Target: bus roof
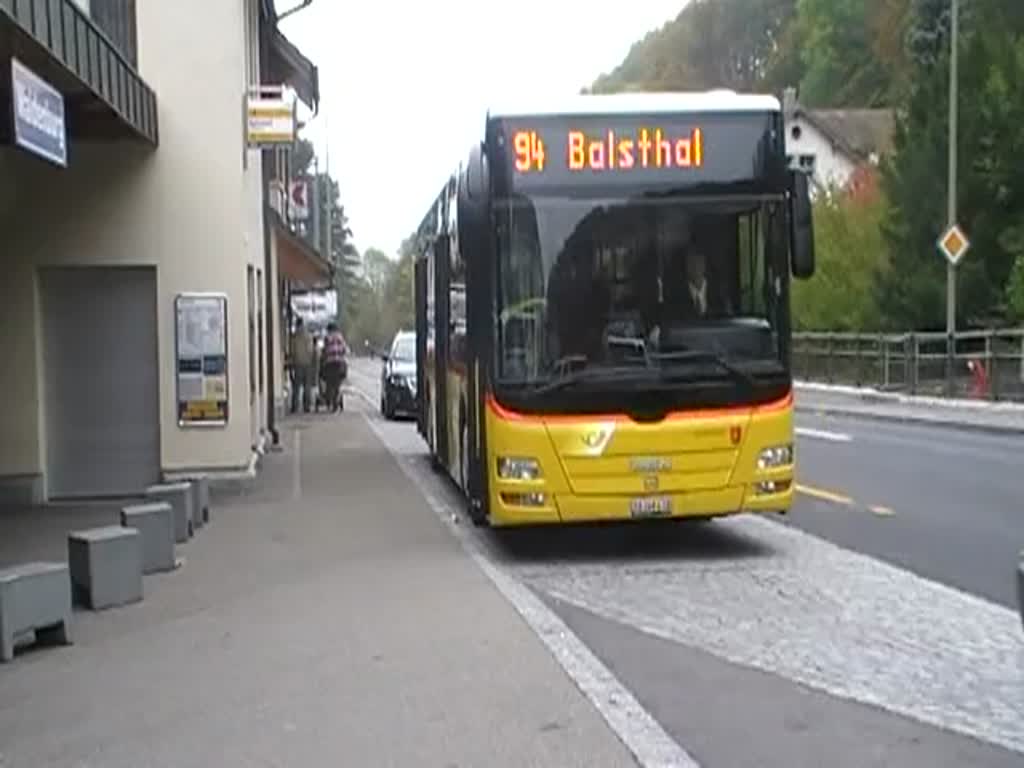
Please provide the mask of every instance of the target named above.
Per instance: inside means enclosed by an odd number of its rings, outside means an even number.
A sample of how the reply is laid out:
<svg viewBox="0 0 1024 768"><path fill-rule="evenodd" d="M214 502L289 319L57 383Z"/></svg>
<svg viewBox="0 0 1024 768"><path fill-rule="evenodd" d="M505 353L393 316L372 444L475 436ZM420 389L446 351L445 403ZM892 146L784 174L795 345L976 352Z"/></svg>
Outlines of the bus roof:
<svg viewBox="0 0 1024 768"><path fill-rule="evenodd" d="M727 90L711 90L702 92L664 92L605 94L581 94L554 100L497 105L488 112L489 118L626 114L649 114L691 112L781 112L781 104L775 96L764 94L742 94Z"/></svg>

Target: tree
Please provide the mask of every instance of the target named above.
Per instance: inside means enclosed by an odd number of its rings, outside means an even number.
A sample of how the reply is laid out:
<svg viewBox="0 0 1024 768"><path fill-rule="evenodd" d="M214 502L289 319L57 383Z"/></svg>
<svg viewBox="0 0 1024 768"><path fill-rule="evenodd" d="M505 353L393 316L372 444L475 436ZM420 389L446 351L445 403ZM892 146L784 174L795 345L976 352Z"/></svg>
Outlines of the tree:
<svg viewBox="0 0 1024 768"><path fill-rule="evenodd" d="M403 329L414 329L415 323L413 286L414 278L414 262L416 255L413 238L407 238L400 247L398 261L391 273L385 286L384 295L385 305L391 309L396 330Z"/></svg>
<svg viewBox="0 0 1024 768"><path fill-rule="evenodd" d="M363 254L363 263L365 278L374 294L379 297L383 296L384 288L393 268L393 263L385 253L375 248L370 248Z"/></svg>
<svg viewBox="0 0 1024 768"><path fill-rule="evenodd" d="M697 90L713 88L731 88L744 91L765 89L781 90L784 77L790 76L795 60L788 49L789 31L794 19L797 0L692 0L680 13L676 19L653 31L632 47L622 64L610 73L599 77L590 90L601 93L635 90Z"/></svg>
<svg viewBox="0 0 1024 768"><path fill-rule="evenodd" d="M315 149L312 143L308 140L303 138L299 138L296 143L291 155L291 168L293 177L308 174L316 156Z"/></svg>
<svg viewBox="0 0 1024 768"><path fill-rule="evenodd" d="M877 280L883 279L887 269L887 249L880 225L886 206L885 199L878 194L852 198L837 190L829 190L816 201L814 208L814 222L817 262L815 276L808 281L795 281L792 288L794 326L799 330L874 331L879 329L879 311L874 288Z"/></svg>
<svg viewBox="0 0 1024 768"><path fill-rule="evenodd" d="M1012 319L1019 323L1024 323L1024 252L1020 252L1017 256L1007 285L1007 302Z"/></svg>
<svg viewBox="0 0 1024 768"><path fill-rule="evenodd" d="M366 318L360 318L366 336L374 346L385 346L399 330L411 330L414 326L414 312L412 287L413 277L413 252L410 246L411 240L407 239L401 248L398 260L393 260L377 249L369 249L366 254L367 268L367 283L371 290L375 306L367 311Z"/></svg>
<svg viewBox="0 0 1024 768"><path fill-rule="evenodd" d="M860 107L888 106L899 89L905 74L903 39L910 20L910 0L799 0L798 11L799 41L804 71L801 83L801 98L808 106L825 107L852 105Z"/></svg>
<svg viewBox="0 0 1024 768"><path fill-rule="evenodd" d="M988 0L975 6L962 22L960 85L962 95L959 126L958 220L972 240L972 250L958 267L958 325L986 325L1007 319L1007 285L1020 252L1019 221L1024 209L1024 182L1018 173L1024 158L1024 25L1017 0ZM892 204L884 226L891 254L891 271L878 288L883 311L893 326L937 330L945 327L945 266L934 242L947 225L945 205L947 182L948 119L947 115L949 58L940 41L948 41L948 16L933 0L918 0L916 16L909 37L915 76L897 127L894 156L885 173L885 187Z"/></svg>

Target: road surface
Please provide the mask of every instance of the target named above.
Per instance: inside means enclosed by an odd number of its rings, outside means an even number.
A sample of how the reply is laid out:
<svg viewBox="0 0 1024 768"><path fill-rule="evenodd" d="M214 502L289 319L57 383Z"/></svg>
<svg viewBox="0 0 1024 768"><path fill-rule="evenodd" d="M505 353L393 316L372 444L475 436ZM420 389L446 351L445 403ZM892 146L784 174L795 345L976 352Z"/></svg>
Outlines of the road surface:
<svg viewBox="0 0 1024 768"><path fill-rule="evenodd" d="M1013 608L1017 601L1012 573L1024 544L1024 496L1019 488L1024 467L1024 436L999 435L942 427L798 414L798 474L804 497L792 514L791 524L836 543L904 567L916 573Z"/></svg>
<svg viewBox="0 0 1024 768"><path fill-rule="evenodd" d="M798 416L801 493L791 517L785 520L743 517L704 526L626 527L497 532L475 529L467 523L452 487L432 472L413 423L385 422L374 412L370 423L470 549L531 588L607 667L665 731L702 765L933 765L1012 766L1024 761L1024 636L1012 603L1014 534L1023 530L1009 490L1020 439L968 434L958 430L834 419L807 414ZM350 383L364 393L370 410L377 401L379 365L362 360L354 366Z"/></svg>

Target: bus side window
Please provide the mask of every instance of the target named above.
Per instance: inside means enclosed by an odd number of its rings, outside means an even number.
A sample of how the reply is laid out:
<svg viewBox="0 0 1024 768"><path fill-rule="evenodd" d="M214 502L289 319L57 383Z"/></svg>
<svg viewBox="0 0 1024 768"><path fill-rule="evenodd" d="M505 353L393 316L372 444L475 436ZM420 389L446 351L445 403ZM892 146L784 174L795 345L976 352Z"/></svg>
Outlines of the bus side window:
<svg viewBox="0 0 1024 768"><path fill-rule="evenodd" d="M466 364L466 305L465 286L466 266L460 249L456 248L453 252L453 264L450 279L449 299L448 358L450 364L457 366Z"/></svg>
<svg viewBox="0 0 1024 768"><path fill-rule="evenodd" d="M433 338L435 334L435 274L433 248L431 245L427 251L425 267L426 269L426 313L428 337Z"/></svg>
<svg viewBox="0 0 1024 768"><path fill-rule="evenodd" d="M765 311L765 299L763 291L765 275L764 242L764 223L762 214L759 210L748 214L743 214L737 217L737 239L740 288L740 301L739 314L763 315Z"/></svg>

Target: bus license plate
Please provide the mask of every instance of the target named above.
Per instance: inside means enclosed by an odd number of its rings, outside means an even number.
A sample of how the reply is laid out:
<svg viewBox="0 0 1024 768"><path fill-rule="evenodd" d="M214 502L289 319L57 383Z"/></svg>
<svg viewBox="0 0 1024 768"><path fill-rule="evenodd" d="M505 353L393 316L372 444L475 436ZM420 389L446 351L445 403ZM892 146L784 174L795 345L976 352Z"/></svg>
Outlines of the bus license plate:
<svg viewBox="0 0 1024 768"><path fill-rule="evenodd" d="M651 517L666 516L671 513L671 499L668 497L640 497L632 500L630 504L630 512L633 517Z"/></svg>

